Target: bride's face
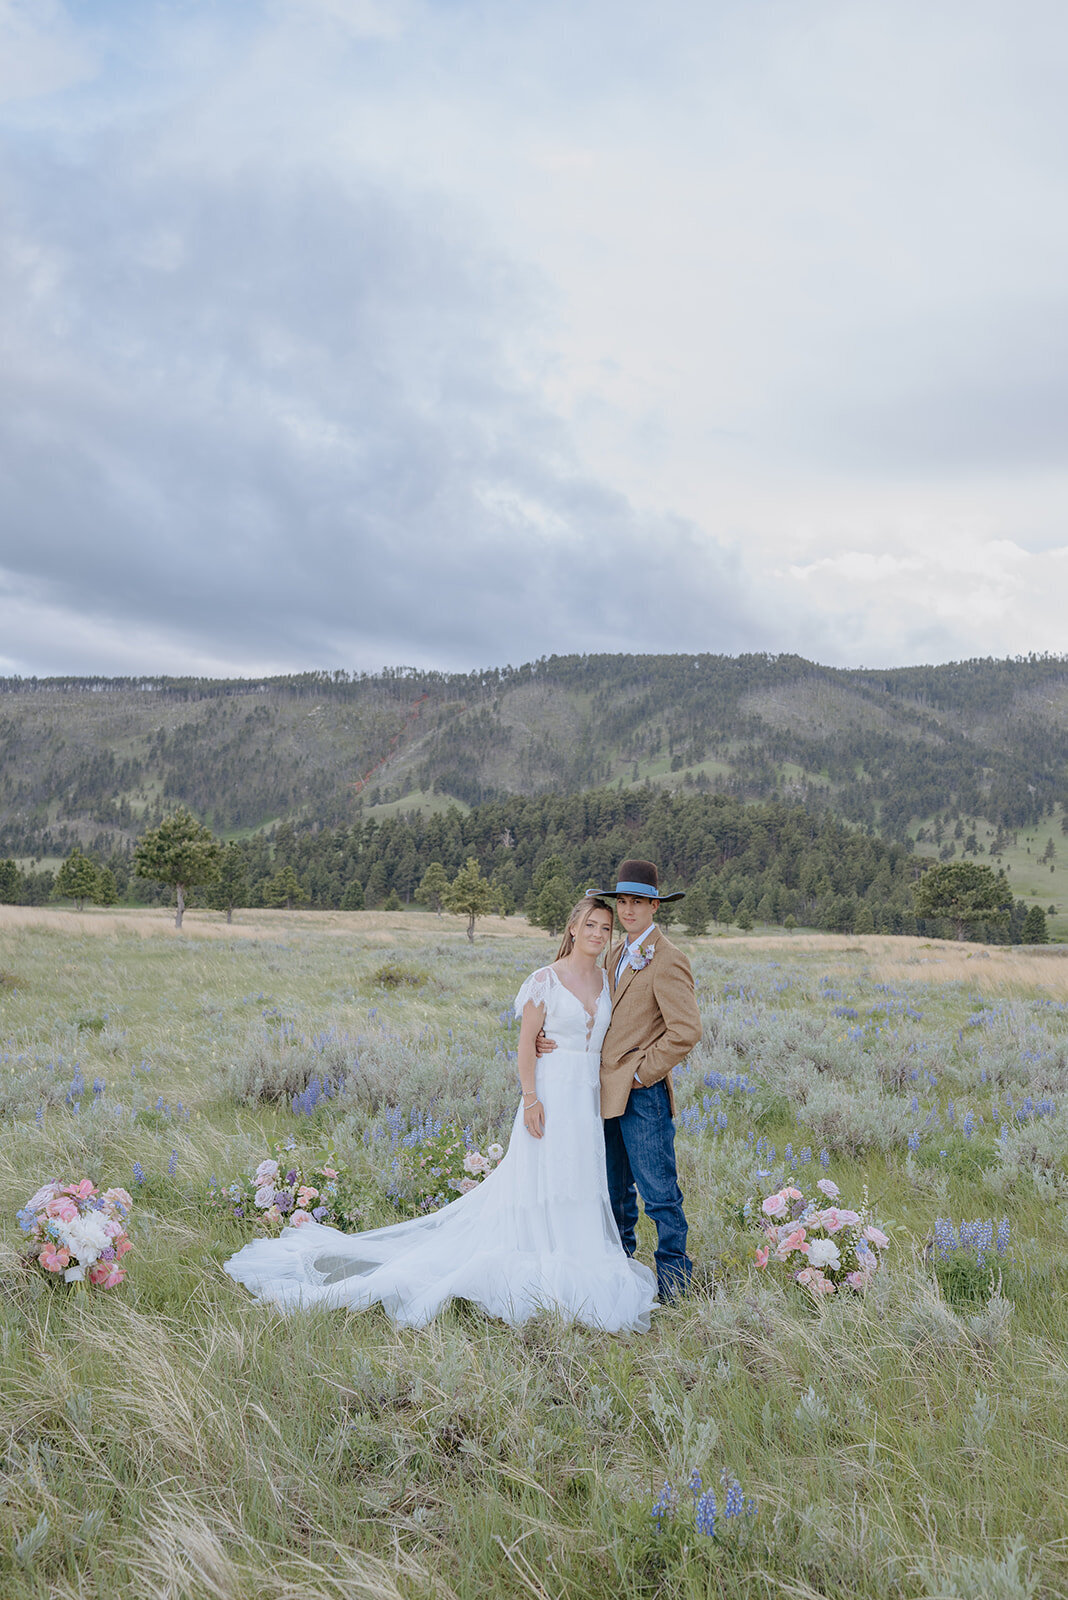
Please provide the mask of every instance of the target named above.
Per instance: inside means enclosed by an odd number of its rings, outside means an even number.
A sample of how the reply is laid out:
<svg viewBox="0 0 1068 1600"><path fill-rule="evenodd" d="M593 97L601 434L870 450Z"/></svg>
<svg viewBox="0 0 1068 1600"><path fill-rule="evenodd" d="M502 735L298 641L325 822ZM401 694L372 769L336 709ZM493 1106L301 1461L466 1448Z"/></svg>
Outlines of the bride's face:
<svg viewBox="0 0 1068 1600"><path fill-rule="evenodd" d="M576 947L581 953L596 958L604 949L610 940L612 928L612 918L610 913L602 909L594 908L578 918L570 929Z"/></svg>

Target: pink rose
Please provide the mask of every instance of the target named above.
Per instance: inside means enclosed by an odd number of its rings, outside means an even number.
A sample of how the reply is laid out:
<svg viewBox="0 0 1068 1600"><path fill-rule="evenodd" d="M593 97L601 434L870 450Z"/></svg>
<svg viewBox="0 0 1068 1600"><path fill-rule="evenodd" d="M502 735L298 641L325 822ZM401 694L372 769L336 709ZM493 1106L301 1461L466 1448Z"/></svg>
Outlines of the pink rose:
<svg viewBox="0 0 1068 1600"><path fill-rule="evenodd" d="M797 1227L778 1243L776 1254L781 1261L795 1250L807 1254L808 1247L806 1243L806 1230L802 1227Z"/></svg>
<svg viewBox="0 0 1068 1600"><path fill-rule="evenodd" d="M880 1248L884 1248L889 1245L890 1241L887 1235L875 1226L869 1225L863 1231L863 1237L869 1240Z"/></svg>
<svg viewBox="0 0 1068 1600"><path fill-rule="evenodd" d="M832 1294L836 1292L836 1287L834 1283L821 1274L817 1274L815 1281L811 1285L812 1291L817 1294L824 1295Z"/></svg>
<svg viewBox="0 0 1068 1600"><path fill-rule="evenodd" d="M767 1248L757 1247L755 1254L756 1264L762 1269L766 1268L770 1253Z"/></svg>
<svg viewBox="0 0 1068 1600"><path fill-rule="evenodd" d="M817 1181L816 1186L824 1196L833 1200L838 1199L840 1192L839 1188L833 1181L828 1178L822 1178Z"/></svg>
<svg viewBox="0 0 1068 1600"><path fill-rule="evenodd" d="M846 1281L851 1287L859 1292L863 1292L869 1285L871 1281L871 1277L870 1273L859 1271L853 1271L847 1274Z"/></svg>
<svg viewBox="0 0 1068 1600"><path fill-rule="evenodd" d="M52 1219L69 1223L79 1216L78 1208L74 1201L63 1195L59 1195L47 1203L45 1210L46 1215Z"/></svg>
<svg viewBox="0 0 1068 1600"><path fill-rule="evenodd" d="M26 1209L34 1214L44 1207L48 1201L54 1198L59 1191L59 1186L55 1181L51 1181L40 1188L26 1203Z"/></svg>
<svg viewBox="0 0 1068 1600"><path fill-rule="evenodd" d="M338 1176L337 1171L331 1167L324 1166L321 1170L321 1175L329 1180L335 1180Z"/></svg>
<svg viewBox="0 0 1068 1600"><path fill-rule="evenodd" d="M778 1217L784 1215L787 1210L785 1198L780 1192L765 1199L762 1203L762 1210L768 1217Z"/></svg>
<svg viewBox="0 0 1068 1600"><path fill-rule="evenodd" d="M133 1204L132 1198L126 1190L120 1187L113 1187L104 1192L103 1199L107 1202L120 1206L127 1213L132 1210Z"/></svg>
<svg viewBox="0 0 1068 1600"><path fill-rule="evenodd" d="M861 1219L859 1214L853 1210L845 1209L839 1209L838 1216L841 1224L845 1226L855 1226Z"/></svg>
<svg viewBox="0 0 1068 1600"><path fill-rule="evenodd" d="M309 1186L303 1186L298 1190L297 1197L297 1202L300 1207L306 1207L312 1199L318 1198L319 1194L318 1190Z"/></svg>
<svg viewBox="0 0 1068 1600"><path fill-rule="evenodd" d="M289 1222L290 1226L295 1227L299 1227L309 1222L314 1220L308 1211L301 1209L297 1209L290 1215Z"/></svg>
<svg viewBox="0 0 1068 1600"><path fill-rule="evenodd" d="M789 1187L780 1191L785 1199L804 1199L801 1191L794 1187Z"/></svg>
<svg viewBox="0 0 1068 1600"><path fill-rule="evenodd" d="M458 1181L457 1188L461 1194L466 1194L478 1187L478 1182L473 1178L468 1177Z"/></svg>
<svg viewBox="0 0 1068 1600"><path fill-rule="evenodd" d="M843 1217L837 1208L832 1207L818 1214L816 1220L828 1233L832 1234L839 1230L843 1224Z"/></svg>
<svg viewBox="0 0 1068 1600"><path fill-rule="evenodd" d="M817 1275L815 1269L806 1267L795 1275L795 1280L800 1286L808 1287Z"/></svg>
<svg viewBox="0 0 1068 1600"><path fill-rule="evenodd" d="M279 1165L276 1160L264 1159L258 1166L254 1177L254 1181L257 1188L261 1188L267 1184L272 1183L279 1175Z"/></svg>

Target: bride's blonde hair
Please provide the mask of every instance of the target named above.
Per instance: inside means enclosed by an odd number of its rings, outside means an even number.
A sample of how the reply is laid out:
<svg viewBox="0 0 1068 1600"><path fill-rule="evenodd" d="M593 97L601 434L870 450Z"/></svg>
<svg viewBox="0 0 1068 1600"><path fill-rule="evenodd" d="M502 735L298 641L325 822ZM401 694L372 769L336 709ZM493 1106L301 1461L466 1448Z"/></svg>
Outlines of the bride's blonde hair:
<svg viewBox="0 0 1068 1600"><path fill-rule="evenodd" d="M559 948L555 959L558 960L567 956L572 952L575 942L572 930L573 924L584 914L593 909L605 910L614 922L614 913L611 906L604 900L591 895L586 895L574 906L567 919Z"/></svg>

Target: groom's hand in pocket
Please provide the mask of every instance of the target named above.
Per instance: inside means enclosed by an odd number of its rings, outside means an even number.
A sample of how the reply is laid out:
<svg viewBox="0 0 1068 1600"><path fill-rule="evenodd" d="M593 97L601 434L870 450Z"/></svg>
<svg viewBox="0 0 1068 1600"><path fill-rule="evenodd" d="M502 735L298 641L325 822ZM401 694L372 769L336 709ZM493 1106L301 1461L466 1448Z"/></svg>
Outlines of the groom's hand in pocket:
<svg viewBox="0 0 1068 1600"><path fill-rule="evenodd" d="M539 1058L544 1055L553 1051L557 1048L556 1042L548 1037L542 1029L537 1035L535 1041L535 1048L536 1054Z"/></svg>

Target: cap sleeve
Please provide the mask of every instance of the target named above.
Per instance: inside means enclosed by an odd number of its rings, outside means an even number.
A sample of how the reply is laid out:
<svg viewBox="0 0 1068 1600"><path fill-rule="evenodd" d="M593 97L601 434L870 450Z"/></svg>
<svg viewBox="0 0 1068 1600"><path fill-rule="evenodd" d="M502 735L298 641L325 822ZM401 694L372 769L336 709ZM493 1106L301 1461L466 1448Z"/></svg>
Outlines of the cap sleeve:
<svg viewBox="0 0 1068 1600"><path fill-rule="evenodd" d="M527 1002L547 1007L551 984L552 974L551 969L545 968L536 971L525 980L517 994L514 1003L515 1014L520 1017Z"/></svg>

